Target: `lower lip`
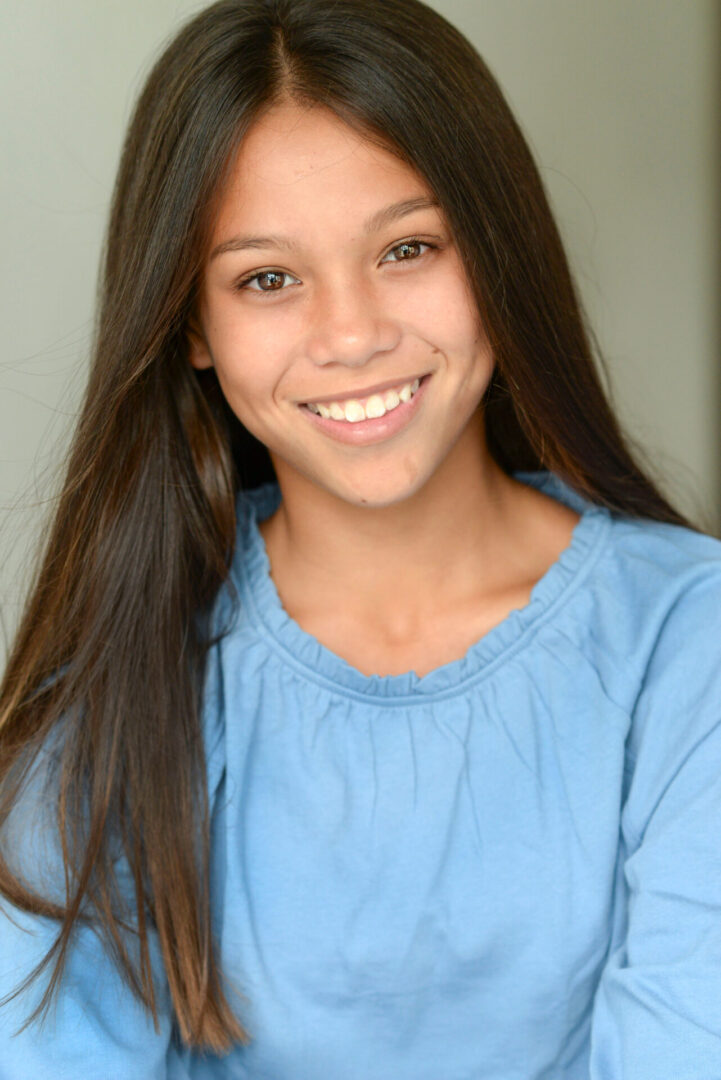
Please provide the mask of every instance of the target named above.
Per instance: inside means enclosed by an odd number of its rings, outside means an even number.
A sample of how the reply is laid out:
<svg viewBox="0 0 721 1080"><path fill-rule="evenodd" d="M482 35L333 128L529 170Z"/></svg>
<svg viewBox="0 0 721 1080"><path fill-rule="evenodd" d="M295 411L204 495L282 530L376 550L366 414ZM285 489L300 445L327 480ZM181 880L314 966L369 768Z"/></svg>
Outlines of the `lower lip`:
<svg viewBox="0 0 721 1080"><path fill-rule="evenodd" d="M419 387L409 401L401 403L394 409L380 417L363 420L354 423L349 421L340 421L318 415L303 405L299 407L308 420L332 438L343 443L360 446L374 444L394 435L405 427L417 413L432 375L426 374L420 381Z"/></svg>

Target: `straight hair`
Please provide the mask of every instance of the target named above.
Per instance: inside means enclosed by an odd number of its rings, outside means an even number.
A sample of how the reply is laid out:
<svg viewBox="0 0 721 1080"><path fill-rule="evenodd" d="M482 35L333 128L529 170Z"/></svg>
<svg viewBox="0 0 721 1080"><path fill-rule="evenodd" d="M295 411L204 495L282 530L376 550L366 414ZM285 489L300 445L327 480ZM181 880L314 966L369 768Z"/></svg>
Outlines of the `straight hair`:
<svg viewBox="0 0 721 1080"><path fill-rule="evenodd" d="M213 624L214 601L228 580L238 491L275 478L268 451L232 415L212 370L197 372L189 364L187 330L195 308L216 201L242 139L257 118L280 102L325 106L360 134L414 168L432 190L449 223L495 356L495 371L483 402L488 449L504 471L550 469L586 498L617 513L694 528L658 491L637 448L624 436L601 384L586 323L539 172L498 84L468 39L421 0L219 0L185 25L156 61L139 98L124 144L106 236L90 374L58 501L0 689L0 824L7 821L52 733L59 733L48 776L64 873L63 895L51 897L23 877L5 850L0 855L0 894L22 909L58 920L57 941L16 993L45 971L51 971L45 991L28 1024L45 1012L60 983L74 931L81 921L92 921L128 985L158 1023L148 930L156 929L180 1037L186 1045L221 1052L251 1037L231 1007L211 934L209 813L201 718L207 651L222 630ZM122 891L120 866L128 868L133 902Z"/></svg>

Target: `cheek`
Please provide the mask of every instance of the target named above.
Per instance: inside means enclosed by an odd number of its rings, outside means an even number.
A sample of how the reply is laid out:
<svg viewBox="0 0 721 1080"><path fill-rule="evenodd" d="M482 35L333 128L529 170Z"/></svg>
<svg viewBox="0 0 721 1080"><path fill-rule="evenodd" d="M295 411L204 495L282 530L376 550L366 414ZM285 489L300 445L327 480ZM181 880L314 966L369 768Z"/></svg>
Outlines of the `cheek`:
<svg viewBox="0 0 721 1080"><path fill-rule="evenodd" d="M256 423L253 419L262 415L267 404L272 404L274 387L268 380L268 370L257 363L257 356L249 355L244 352L235 356L231 361L227 357L216 363L216 371L221 388L228 403L239 420L252 430Z"/></svg>
<svg viewBox="0 0 721 1080"><path fill-rule="evenodd" d="M422 327L426 337L450 353L459 353L483 341L482 326L475 302L466 285L465 278L452 266L448 273L435 279L432 286L415 296L413 304L413 317L416 325Z"/></svg>
<svg viewBox="0 0 721 1080"><path fill-rule="evenodd" d="M272 395L280 377L279 350L274 349L263 335L253 333L253 327L245 324L241 327L233 320L216 321L207 331L215 370L222 390L232 409L241 419L250 412L257 411Z"/></svg>

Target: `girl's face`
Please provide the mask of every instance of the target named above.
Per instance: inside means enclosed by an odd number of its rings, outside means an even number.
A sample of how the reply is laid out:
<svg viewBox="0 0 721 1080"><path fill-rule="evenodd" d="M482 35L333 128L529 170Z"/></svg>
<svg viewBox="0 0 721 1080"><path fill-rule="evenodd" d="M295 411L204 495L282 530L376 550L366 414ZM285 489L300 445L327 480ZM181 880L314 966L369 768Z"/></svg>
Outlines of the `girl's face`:
<svg viewBox="0 0 721 1080"><path fill-rule="evenodd" d="M282 484L302 478L355 505L385 506L418 492L458 443L482 437L472 419L492 374L493 362L459 256L445 221L426 184L412 168L362 138L327 109L276 106L255 123L243 141L219 204L202 285L197 329L191 332L191 362L198 368L213 366L230 407L247 429L267 446Z"/></svg>

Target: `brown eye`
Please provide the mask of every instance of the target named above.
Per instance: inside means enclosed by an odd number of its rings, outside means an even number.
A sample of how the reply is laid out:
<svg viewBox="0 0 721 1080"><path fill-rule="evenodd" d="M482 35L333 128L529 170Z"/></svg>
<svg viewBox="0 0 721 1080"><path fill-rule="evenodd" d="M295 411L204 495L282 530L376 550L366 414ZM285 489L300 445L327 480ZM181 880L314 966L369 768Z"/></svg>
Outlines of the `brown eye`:
<svg viewBox="0 0 721 1080"><path fill-rule="evenodd" d="M421 246L419 242L405 242L397 247L395 250L401 253L402 259L409 257L409 252L417 251Z"/></svg>
<svg viewBox="0 0 721 1080"><path fill-rule="evenodd" d="M251 282L258 281L258 288L249 288L249 291L254 291L266 293L283 291L283 279L293 277L286 272L270 269L270 270L258 272L240 281L236 287L240 290L249 287ZM263 278L270 284L271 288L263 288L261 284Z"/></svg>
<svg viewBox="0 0 721 1080"><path fill-rule="evenodd" d="M268 271L258 275L258 281L260 285L263 278L270 282L271 287L270 291L274 291L282 286L282 279L286 276L284 273L280 273L273 271Z"/></svg>
<svg viewBox="0 0 721 1080"><path fill-rule="evenodd" d="M423 254L419 249L424 248L434 250L437 246L432 244L415 239L409 239L395 246L388 254L391 255L397 252L400 252L400 257L392 260L397 262L404 261L415 261L420 258Z"/></svg>

